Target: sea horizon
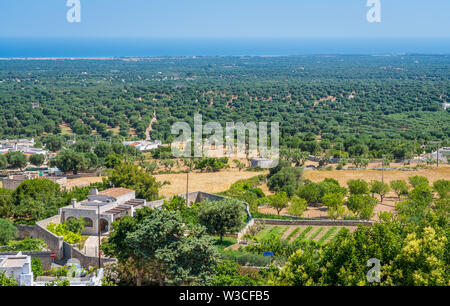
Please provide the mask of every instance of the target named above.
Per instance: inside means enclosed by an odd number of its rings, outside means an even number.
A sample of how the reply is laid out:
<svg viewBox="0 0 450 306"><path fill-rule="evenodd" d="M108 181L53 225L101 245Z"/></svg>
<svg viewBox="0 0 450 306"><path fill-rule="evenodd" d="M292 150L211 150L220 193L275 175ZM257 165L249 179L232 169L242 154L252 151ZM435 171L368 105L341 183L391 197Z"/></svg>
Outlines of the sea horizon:
<svg viewBox="0 0 450 306"><path fill-rule="evenodd" d="M70 38L0 38L0 59L110 59L128 57L183 57L202 56L206 57L223 56L286 56L309 55L388 55L417 54L446 55L450 54L450 38Z"/></svg>

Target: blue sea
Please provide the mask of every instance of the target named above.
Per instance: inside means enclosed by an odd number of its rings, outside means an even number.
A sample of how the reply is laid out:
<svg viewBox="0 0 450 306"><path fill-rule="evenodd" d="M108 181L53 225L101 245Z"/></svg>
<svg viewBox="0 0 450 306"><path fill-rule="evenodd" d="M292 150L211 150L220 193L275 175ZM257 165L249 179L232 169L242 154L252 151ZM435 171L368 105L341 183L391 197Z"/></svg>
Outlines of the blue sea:
<svg viewBox="0 0 450 306"><path fill-rule="evenodd" d="M280 56L314 54L405 54L450 54L450 38L434 39L408 39L404 38L376 39L337 38L323 39L263 39L259 38L247 39L242 38L236 39L184 39L114 38L77 38L73 39L63 38L0 38L0 58L10 58L73 57L77 58L90 57L139 57L162 56Z"/></svg>

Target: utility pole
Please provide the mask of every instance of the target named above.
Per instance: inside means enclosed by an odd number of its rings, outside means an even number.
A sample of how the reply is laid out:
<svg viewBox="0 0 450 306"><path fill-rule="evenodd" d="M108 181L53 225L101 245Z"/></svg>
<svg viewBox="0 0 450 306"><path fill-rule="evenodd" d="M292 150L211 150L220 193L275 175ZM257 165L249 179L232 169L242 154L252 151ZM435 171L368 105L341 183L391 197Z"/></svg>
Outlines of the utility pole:
<svg viewBox="0 0 450 306"><path fill-rule="evenodd" d="M440 146L442 142L440 141L431 141L430 143L434 144L438 144L437 145L436 160L437 168L439 167L439 152Z"/></svg>
<svg viewBox="0 0 450 306"><path fill-rule="evenodd" d="M383 153L382 160L382 183L384 183L384 164L385 156Z"/></svg>
<svg viewBox="0 0 450 306"><path fill-rule="evenodd" d="M101 267L101 232L100 209L100 205L98 205L98 262L99 270Z"/></svg>
<svg viewBox="0 0 450 306"><path fill-rule="evenodd" d="M188 206L188 196L189 180L189 169L187 170L187 174L186 189L186 206Z"/></svg>
<svg viewBox="0 0 450 306"><path fill-rule="evenodd" d="M189 204L188 202L188 198L189 178L189 174L191 170L192 166L192 159L188 159L186 158L187 173L186 188L186 206L190 205Z"/></svg>

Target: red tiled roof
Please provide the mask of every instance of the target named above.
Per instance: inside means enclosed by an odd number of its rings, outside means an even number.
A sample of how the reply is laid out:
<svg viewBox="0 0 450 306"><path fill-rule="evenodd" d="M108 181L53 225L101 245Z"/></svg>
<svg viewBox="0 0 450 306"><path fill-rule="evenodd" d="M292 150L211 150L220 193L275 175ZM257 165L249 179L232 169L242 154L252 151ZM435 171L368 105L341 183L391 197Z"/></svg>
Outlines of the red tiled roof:
<svg viewBox="0 0 450 306"><path fill-rule="evenodd" d="M113 197L118 197L135 191L133 190L121 187L117 188L110 188L99 192L98 194L101 195Z"/></svg>

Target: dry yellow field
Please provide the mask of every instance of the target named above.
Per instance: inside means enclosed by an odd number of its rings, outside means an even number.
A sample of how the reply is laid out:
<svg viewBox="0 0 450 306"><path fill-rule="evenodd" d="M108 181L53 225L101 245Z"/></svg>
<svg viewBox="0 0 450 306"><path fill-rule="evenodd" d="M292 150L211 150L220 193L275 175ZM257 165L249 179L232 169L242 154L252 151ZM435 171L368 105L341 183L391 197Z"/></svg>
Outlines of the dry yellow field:
<svg viewBox="0 0 450 306"><path fill-rule="evenodd" d="M225 191L234 183L239 180L246 179L262 174L267 174L267 172L258 172L240 171L233 169L229 170L209 173L199 173L197 172L189 174L189 191L202 191L211 193L215 193ZM156 179L161 182L168 181L172 184L163 186L159 194L166 197L180 194L186 192L186 173L181 174L167 174L155 175Z"/></svg>
<svg viewBox="0 0 450 306"><path fill-rule="evenodd" d="M262 174L266 174L269 172L259 172L239 171L236 169L231 169L225 171L206 173L193 172L189 174L189 191L201 191L213 193L225 191L234 183L239 180L246 179ZM167 181L171 184L163 186L160 191L160 195L167 197L187 192L186 191L186 176L185 172L180 174L166 174L154 175L157 181L162 182ZM86 178L68 179L67 188L71 188L77 186L88 186L89 184L102 181L102 177L90 177Z"/></svg>

